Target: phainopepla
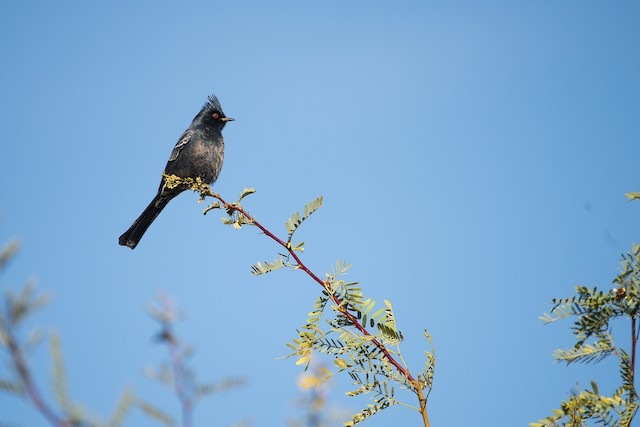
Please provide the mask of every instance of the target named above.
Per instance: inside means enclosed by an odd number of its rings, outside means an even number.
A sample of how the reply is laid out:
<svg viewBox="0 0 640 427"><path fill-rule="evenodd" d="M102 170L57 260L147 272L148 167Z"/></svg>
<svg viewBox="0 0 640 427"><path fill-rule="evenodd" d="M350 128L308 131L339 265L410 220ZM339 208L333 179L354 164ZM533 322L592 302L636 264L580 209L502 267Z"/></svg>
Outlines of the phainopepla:
<svg viewBox="0 0 640 427"><path fill-rule="evenodd" d="M235 120L232 118L226 117L222 110L218 98L212 95L208 99L187 130L183 133L174 147L164 171L168 175L174 174L182 178L201 178L202 182L212 184L216 181L222 166L224 154L224 142L221 132L227 122ZM160 184L157 194L141 215L133 224L119 239L119 244L134 249L137 245L145 232L169 201L187 188L179 186L172 189L165 188L164 178Z"/></svg>

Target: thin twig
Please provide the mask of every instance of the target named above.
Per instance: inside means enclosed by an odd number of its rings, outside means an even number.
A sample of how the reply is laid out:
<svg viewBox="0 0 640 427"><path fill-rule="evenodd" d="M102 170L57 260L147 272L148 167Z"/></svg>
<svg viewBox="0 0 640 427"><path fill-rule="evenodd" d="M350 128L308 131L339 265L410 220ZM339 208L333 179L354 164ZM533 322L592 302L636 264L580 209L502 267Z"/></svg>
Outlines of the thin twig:
<svg viewBox="0 0 640 427"><path fill-rule="evenodd" d="M635 315L632 315L631 330L631 359L630 374L631 384L633 388L630 399L632 403L635 398L636 394L635 387L635 370L636 354L636 350L638 338L638 333L636 330L636 319Z"/></svg>
<svg viewBox="0 0 640 427"><path fill-rule="evenodd" d="M173 371L174 386L176 394L180 403L182 416L182 427L191 427L192 423L193 403L192 397L187 389L185 370L184 363L176 337L171 332L171 320L163 320L162 338L167 345L167 348L171 362L171 366ZM166 313L171 314L172 310L170 301L168 299L164 301ZM168 318L172 317L169 314Z"/></svg>
<svg viewBox="0 0 640 427"><path fill-rule="evenodd" d="M12 361L30 399L32 403L36 408L47 420L51 424L57 427L67 427L71 426L71 422L60 417L45 402L31 377L31 374L23 352L14 336L10 325L7 325L5 332L6 343L9 349Z"/></svg>
<svg viewBox="0 0 640 427"><path fill-rule="evenodd" d="M420 404L420 408L419 412L421 413L423 419L424 427L430 427L430 425L426 408L426 398L424 397L422 388L418 387L416 389L417 391Z"/></svg>

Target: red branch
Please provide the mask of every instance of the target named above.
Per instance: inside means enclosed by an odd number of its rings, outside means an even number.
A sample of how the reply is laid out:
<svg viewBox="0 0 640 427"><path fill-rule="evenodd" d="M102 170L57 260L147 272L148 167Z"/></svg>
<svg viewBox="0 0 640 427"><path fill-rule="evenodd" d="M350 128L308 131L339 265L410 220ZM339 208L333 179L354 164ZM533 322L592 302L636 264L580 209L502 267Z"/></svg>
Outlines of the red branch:
<svg viewBox="0 0 640 427"><path fill-rule="evenodd" d="M216 193L210 192L209 195L217 199L223 204L225 208L239 212L266 235L286 249L295 260L298 267L307 273L312 279L325 288L325 282L313 273L300 259L290 245L281 240L247 213L243 208L238 205L229 204ZM383 344L375 339L370 340L384 355L389 362L393 365L406 377L409 382L415 386L416 390L420 390L420 385L411 375L409 371L396 361ZM359 323L356 317L355 317L344 308L341 311L357 329L366 336L370 336L370 334L363 325ZM334 303L341 307L342 302L339 297L332 294L330 295Z"/></svg>
<svg viewBox="0 0 640 427"><path fill-rule="evenodd" d="M633 392L631 394L631 400L633 401L635 397L637 397L635 386L635 372L636 356L638 337L638 333L639 333L636 329L636 317L635 313L631 316L632 320L631 327L632 332L631 337L631 363L630 370L631 384L633 388Z"/></svg>

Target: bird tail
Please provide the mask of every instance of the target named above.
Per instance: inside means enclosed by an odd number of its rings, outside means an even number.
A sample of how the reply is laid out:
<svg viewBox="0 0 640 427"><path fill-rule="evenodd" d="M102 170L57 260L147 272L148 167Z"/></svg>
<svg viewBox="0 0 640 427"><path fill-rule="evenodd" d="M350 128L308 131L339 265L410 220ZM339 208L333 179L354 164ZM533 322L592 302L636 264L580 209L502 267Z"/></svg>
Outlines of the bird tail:
<svg viewBox="0 0 640 427"><path fill-rule="evenodd" d="M119 237L119 244L134 249L137 245L149 227L172 198L158 194L154 198L148 206L128 230Z"/></svg>

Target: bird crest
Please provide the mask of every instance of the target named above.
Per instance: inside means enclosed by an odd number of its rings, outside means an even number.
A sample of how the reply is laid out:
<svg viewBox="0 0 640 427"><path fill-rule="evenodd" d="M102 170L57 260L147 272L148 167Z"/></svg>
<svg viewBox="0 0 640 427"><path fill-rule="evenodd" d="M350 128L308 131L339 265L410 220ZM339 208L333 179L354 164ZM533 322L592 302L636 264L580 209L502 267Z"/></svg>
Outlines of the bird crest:
<svg viewBox="0 0 640 427"><path fill-rule="evenodd" d="M223 113L222 110L220 103L216 95L209 95L207 99L201 110L201 114L203 112L212 113L214 112Z"/></svg>

